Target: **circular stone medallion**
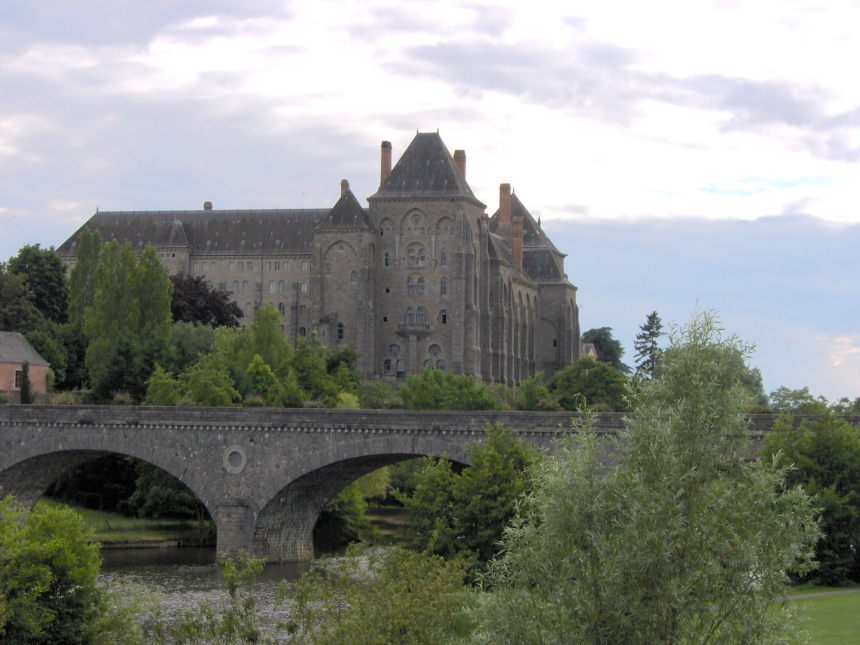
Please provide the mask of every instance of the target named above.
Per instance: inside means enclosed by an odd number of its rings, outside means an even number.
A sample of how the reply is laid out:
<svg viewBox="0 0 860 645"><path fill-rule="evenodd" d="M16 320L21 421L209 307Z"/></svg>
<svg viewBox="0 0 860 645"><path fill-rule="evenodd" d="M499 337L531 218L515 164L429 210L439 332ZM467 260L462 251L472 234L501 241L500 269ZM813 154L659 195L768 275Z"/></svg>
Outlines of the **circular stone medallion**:
<svg viewBox="0 0 860 645"><path fill-rule="evenodd" d="M235 475L240 474L244 470L247 463L247 457L244 449L241 446L235 445L226 449L223 458L223 464L228 473Z"/></svg>

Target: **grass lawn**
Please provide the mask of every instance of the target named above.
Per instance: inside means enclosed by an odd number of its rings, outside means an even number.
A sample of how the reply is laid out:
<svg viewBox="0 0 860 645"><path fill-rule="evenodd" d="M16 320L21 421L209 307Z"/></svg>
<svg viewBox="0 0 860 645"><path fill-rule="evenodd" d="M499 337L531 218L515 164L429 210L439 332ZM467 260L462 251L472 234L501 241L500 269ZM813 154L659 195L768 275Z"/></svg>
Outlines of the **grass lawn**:
<svg viewBox="0 0 860 645"><path fill-rule="evenodd" d="M803 619L805 628L810 633L812 645L857 645L860 641L860 592L833 595L829 595L795 601L799 616Z"/></svg>
<svg viewBox="0 0 860 645"><path fill-rule="evenodd" d="M83 517L87 525L94 530L96 539L100 542L108 542L146 539L150 540L195 538L199 536L197 524L186 520L163 519L159 520L131 517L112 513L108 513L60 503L43 497L38 501L36 506L69 506Z"/></svg>

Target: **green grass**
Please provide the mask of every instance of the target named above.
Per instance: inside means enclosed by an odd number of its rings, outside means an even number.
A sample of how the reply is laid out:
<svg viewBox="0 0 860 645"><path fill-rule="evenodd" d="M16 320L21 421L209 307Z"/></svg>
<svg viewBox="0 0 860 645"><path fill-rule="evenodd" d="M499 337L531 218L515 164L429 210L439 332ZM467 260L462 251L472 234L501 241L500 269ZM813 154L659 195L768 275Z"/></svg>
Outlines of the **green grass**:
<svg viewBox="0 0 860 645"><path fill-rule="evenodd" d="M860 640L860 592L835 595L830 595L796 601L798 614L804 621L804 628L810 633L812 645L856 645Z"/></svg>
<svg viewBox="0 0 860 645"><path fill-rule="evenodd" d="M190 538L197 538L199 534L197 524L186 520L163 519L159 520L131 517L113 513L109 513L61 503L42 497L35 506L68 506L82 516L87 525L95 531L95 538L100 542L109 542L133 540L160 540Z"/></svg>
<svg viewBox="0 0 860 645"><path fill-rule="evenodd" d="M788 595L790 596L831 591L838 591L852 588L856 588L860 585L848 585L840 587L824 586L809 582L798 586L791 588Z"/></svg>

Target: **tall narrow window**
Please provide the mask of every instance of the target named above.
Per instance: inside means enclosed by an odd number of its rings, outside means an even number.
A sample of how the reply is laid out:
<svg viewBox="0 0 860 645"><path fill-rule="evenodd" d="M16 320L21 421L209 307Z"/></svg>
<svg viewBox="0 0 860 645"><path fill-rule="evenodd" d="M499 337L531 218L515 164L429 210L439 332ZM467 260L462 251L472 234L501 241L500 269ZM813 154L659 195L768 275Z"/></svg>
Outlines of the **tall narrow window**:
<svg viewBox="0 0 860 645"><path fill-rule="evenodd" d="M253 271L253 263L251 262L247 262L247 270L249 271Z"/></svg>
<svg viewBox="0 0 860 645"><path fill-rule="evenodd" d="M386 374L391 374L392 372L392 362L389 358L384 361L383 368L383 373Z"/></svg>
<svg viewBox="0 0 860 645"><path fill-rule="evenodd" d="M350 281L354 283L357 282L358 278L358 274L356 270L352 270L350 277Z"/></svg>
<svg viewBox="0 0 860 645"><path fill-rule="evenodd" d="M440 313L440 322L443 326L447 324L447 311L443 309Z"/></svg>
<svg viewBox="0 0 860 645"><path fill-rule="evenodd" d="M273 281L269 281L269 292L270 294L274 294L275 292L275 282Z"/></svg>
<svg viewBox="0 0 860 645"><path fill-rule="evenodd" d="M246 303L245 309L244 312L246 318L250 318L252 313L252 307L251 303Z"/></svg>
<svg viewBox="0 0 860 645"><path fill-rule="evenodd" d="M329 275L331 275L332 271L332 267L330 263L326 263L324 266L324 274L328 276Z"/></svg>
<svg viewBox="0 0 860 645"><path fill-rule="evenodd" d="M285 304L283 303L279 303L278 308L281 315L284 315L285 313Z"/></svg>
<svg viewBox="0 0 860 645"><path fill-rule="evenodd" d="M244 271L244 262L239 262L238 265L238 270L240 271Z"/></svg>
<svg viewBox="0 0 860 645"><path fill-rule="evenodd" d="M448 256L447 258L447 253L448 252L444 251L441 253L440 260L440 265L444 267L445 266L447 266Z"/></svg>
<svg viewBox="0 0 860 645"><path fill-rule="evenodd" d="M248 283L247 281L243 281L242 284L242 294L247 294L248 292Z"/></svg>
<svg viewBox="0 0 860 645"><path fill-rule="evenodd" d="M337 340L343 340L344 338L344 325L341 321L337 325Z"/></svg>
<svg viewBox="0 0 860 645"><path fill-rule="evenodd" d="M418 250L418 265L420 266L424 266L426 261L425 253L423 248Z"/></svg>
<svg viewBox="0 0 860 645"><path fill-rule="evenodd" d="M267 271L271 271L272 269L272 263L269 261L267 261L266 264L266 269Z"/></svg>
<svg viewBox="0 0 860 645"><path fill-rule="evenodd" d="M416 287L415 283L412 279L408 279L407 285L407 289L408 295L412 296L415 295L415 287Z"/></svg>
<svg viewBox="0 0 860 645"><path fill-rule="evenodd" d="M407 309L406 316L406 323L409 324L414 324L415 322L415 316L414 311L411 306Z"/></svg>
<svg viewBox="0 0 860 645"><path fill-rule="evenodd" d="M407 255L407 264L409 267L413 267L417 265L416 253L415 249L409 249Z"/></svg>
<svg viewBox="0 0 860 645"><path fill-rule="evenodd" d="M278 284L278 292L284 295L285 291L285 281L281 280Z"/></svg>
<svg viewBox="0 0 860 645"><path fill-rule="evenodd" d="M419 296L424 295L425 289L425 283L424 278L419 278L417 282L417 292Z"/></svg>
<svg viewBox="0 0 860 645"><path fill-rule="evenodd" d="M446 364L444 360L441 359L437 361L437 369L442 370L440 371L445 371L446 367Z"/></svg>
<svg viewBox="0 0 860 645"><path fill-rule="evenodd" d="M275 271L279 271L281 270L280 263L281 265L280 261L277 261L273 264L275 265L274 267Z"/></svg>
<svg viewBox="0 0 860 645"><path fill-rule="evenodd" d="M442 278L440 285L440 294L443 295L447 295L448 291L448 286L447 279Z"/></svg>
<svg viewBox="0 0 860 645"><path fill-rule="evenodd" d="M300 304L299 311L300 315L302 315L306 314L307 308L307 306L303 304L301 306Z"/></svg>
<svg viewBox="0 0 860 645"><path fill-rule="evenodd" d="M419 324L424 324L425 322L425 311L423 307L418 307L417 310L416 322Z"/></svg>
<svg viewBox="0 0 860 645"><path fill-rule="evenodd" d="M398 380L405 380L406 376L406 364L404 359L398 359L396 364L397 368L397 372L396 376Z"/></svg>
<svg viewBox="0 0 860 645"><path fill-rule="evenodd" d="M385 252L384 255L384 264L385 268L390 266L390 256L389 252Z"/></svg>
<svg viewBox="0 0 860 645"><path fill-rule="evenodd" d="M238 281L234 281L232 285L232 291L234 294L239 293L239 285Z"/></svg>
<svg viewBox="0 0 860 645"><path fill-rule="evenodd" d="M299 335L303 337L307 336L307 331L306 327L300 327L299 330Z"/></svg>
<svg viewBox="0 0 860 645"><path fill-rule="evenodd" d="M301 283L300 286L300 292L302 293L306 293L307 291L307 283Z"/></svg>

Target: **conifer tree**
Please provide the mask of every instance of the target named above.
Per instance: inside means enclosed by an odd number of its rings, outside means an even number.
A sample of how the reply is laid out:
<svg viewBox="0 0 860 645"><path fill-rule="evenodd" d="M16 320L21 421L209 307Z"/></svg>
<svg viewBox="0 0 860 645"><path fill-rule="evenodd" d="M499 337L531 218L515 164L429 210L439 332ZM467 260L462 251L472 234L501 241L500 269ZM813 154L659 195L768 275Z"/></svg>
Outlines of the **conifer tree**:
<svg viewBox="0 0 860 645"><path fill-rule="evenodd" d="M652 379L660 353L658 341L662 333L662 322L657 312L653 312L647 315L646 322L640 327L641 331L636 337L634 345L636 352L635 358L637 367L637 374Z"/></svg>
<svg viewBox="0 0 860 645"><path fill-rule="evenodd" d="M19 391L20 397L20 404L27 405L34 403L34 398L32 390L32 386L29 377L29 364L26 360L22 365L21 374L21 382Z"/></svg>

